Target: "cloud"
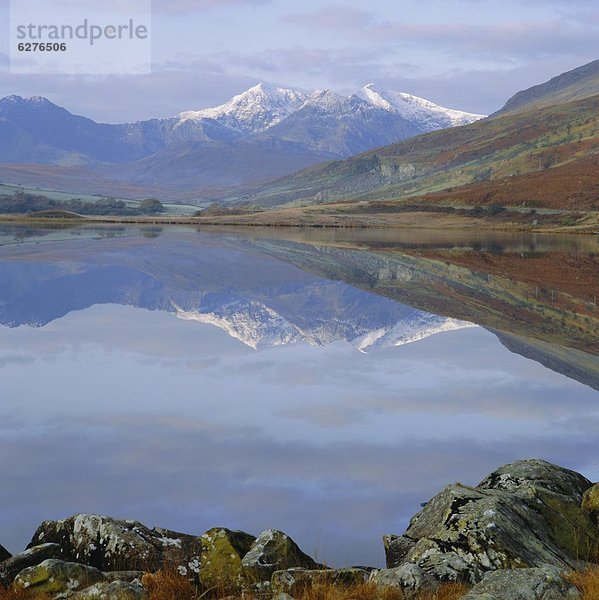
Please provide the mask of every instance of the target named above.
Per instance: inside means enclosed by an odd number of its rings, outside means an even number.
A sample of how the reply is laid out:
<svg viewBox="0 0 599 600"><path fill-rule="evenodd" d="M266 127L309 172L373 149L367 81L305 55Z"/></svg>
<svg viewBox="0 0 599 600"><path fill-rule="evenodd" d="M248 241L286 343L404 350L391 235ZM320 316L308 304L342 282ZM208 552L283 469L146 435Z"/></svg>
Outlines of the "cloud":
<svg viewBox="0 0 599 600"><path fill-rule="evenodd" d="M475 24L463 22L422 24L378 19L374 12L332 6L310 13L295 13L282 17L285 22L352 37L354 40L379 44L392 43L398 46L413 46L425 48L438 47L461 56L468 55L478 58L482 55L502 61L511 58L522 58L533 59L563 55L579 54L583 49L588 51L595 50L598 31L595 22L588 20L588 15L583 19L578 15L566 20L559 18L549 18L531 21L521 20L506 21L494 24Z"/></svg>
<svg viewBox="0 0 599 600"><path fill-rule="evenodd" d="M127 76L57 76L47 75L35 76L21 75L17 77L0 72L0 96L15 94L26 96L42 95L72 112L103 122L123 122L173 116L185 110L196 109L220 104L235 94L256 84L258 80L254 77L230 73L212 61L197 60L194 64L174 61L156 66L153 73L147 75ZM106 103L106 96L112 99Z"/></svg>
<svg viewBox="0 0 599 600"><path fill-rule="evenodd" d="M375 19L375 15L371 12L350 7L338 6L329 6L318 11L310 13L297 13L284 15L280 18L284 23L296 24L327 30L339 30L354 31L373 26Z"/></svg>
<svg viewBox="0 0 599 600"><path fill-rule="evenodd" d="M194 10L200 12L212 9L243 5L252 6L257 6L270 3L273 0L153 0L153 10L166 13L177 13L184 14Z"/></svg>
<svg viewBox="0 0 599 600"><path fill-rule="evenodd" d="M149 10L150 6L153 12L183 14L197 12L204 12L215 9L244 5L253 6L267 4L272 0L130 0L126 4L119 0L86 0L85 9L98 10L105 14L124 13ZM54 2L62 10L67 10L71 8L79 13L83 10L81 0L44 0L46 4Z"/></svg>

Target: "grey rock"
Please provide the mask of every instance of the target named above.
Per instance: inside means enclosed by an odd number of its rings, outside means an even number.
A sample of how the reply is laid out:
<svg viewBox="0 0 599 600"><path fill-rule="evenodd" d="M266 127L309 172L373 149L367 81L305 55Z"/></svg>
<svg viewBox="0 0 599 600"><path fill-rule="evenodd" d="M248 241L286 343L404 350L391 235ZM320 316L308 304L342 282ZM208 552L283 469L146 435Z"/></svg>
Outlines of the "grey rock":
<svg viewBox="0 0 599 600"><path fill-rule="evenodd" d="M476 488L481 489L487 489L504 490L510 492L520 491L527 486L538 487L560 494L581 500L584 493L593 483L577 472L560 467L539 459L531 459L519 461L502 466L485 478Z"/></svg>
<svg viewBox="0 0 599 600"><path fill-rule="evenodd" d="M48 559L35 566L26 568L17 575L14 581L14 587L32 590L40 594L57 594L80 590L103 581L103 574L99 570L82 564L52 559Z"/></svg>
<svg viewBox="0 0 599 600"><path fill-rule="evenodd" d="M462 598L462 600L578 600L581 596L577 589L562 578L559 569L549 566L545 567L496 571L488 575Z"/></svg>
<svg viewBox="0 0 599 600"><path fill-rule="evenodd" d="M259 583L269 582L272 574L276 571L299 567L312 570L322 568L312 558L305 554L289 536L277 530L270 529L261 533L252 545L250 551L242 558L242 577L245 583L251 585Z"/></svg>
<svg viewBox="0 0 599 600"><path fill-rule="evenodd" d="M8 559L12 556L1 544L0 546L0 562L4 561Z"/></svg>
<svg viewBox="0 0 599 600"><path fill-rule="evenodd" d="M200 548L199 538L162 529L150 529L137 521L121 520L99 515L79 514L63 520L44 522L36 531L28 547L50 542L58 544L62 550L62 558L67 561L79 562L105 571L128 570L139 570L154 571L165 565L188 568L190 563L198 565Z"/></svg>
<svg viewBox="0 0 599 600"><path fill-rule="evenodd" d="M292 596L286 593L279 593L273 595L272 600L295 600Z"/></svg>
<svg viewBox="0 0 599 600"><path fill-rule="evenodd" d="M61 595L66 600L146 600L148 596L147 592L141 584L121 581L108 582L98 583L83 590Z"/></svg>
<svg viewBox="0 0 599 600"><path fill-rule="evenodd" d="M13 556L0 564L0 583L6 587L10 586L18 573L25 569L39 564L45 560L50 559L58 559L61 555L61 548L56 544L49 543L33 547L22 553Z"/></svg>
<svg viewBox="0 0 599 600"><path fill-rule="evenodd" d="M586 514L599 526L599 484L595 484L584 492L581 503L581 508L585 514Z"/></svg>
<svg viewBox="0 0 599 600"><path fill-rule="evenodd" d="M416 541L403 535L384 535L383 539L386 561L386 566L390 569L398 566L403 563L410 550L414 547Z"/></svg>
<svg viewBox="0 0 599 600"><path fill-rule="evenodd" d="M214 528L201 535L201 553L199 579L205 589L216 587L223 591L235 592L239 589L241 582L241 565L242 559L250 550L256 537L241 531L234 531L224 528Z"/></svg>
<svg viewBox="0 0 599 600"><path fill-rule="evenodd" d="M109 582L140 582L142 577L146 573L143 571L113 571L109 572L104 572L104 581Z"/></svg>
<svg viewBox="0 0 599 600"><path fill-rule="evenodd" d="M367 570L358 568L309 570L300 568L294 568L290 569L277 571L271 576L271 590L274 595L280 594L297 595L317 585L333 585L343 587L349 587L362 584L368 581L370 574Z"/></svg>
<svg viewBox="0 0 599 600"><path fill-rule="evenodd" d="M599 545L599 529L580 508L581 496L592 484L579 474L539 460L528 460L504 466L487 477L475 488L457 484L448 486L430 501L411 521L405 535L416 541L405 557L405 562L416 564L439 581L466 581L477 583L489 572L501 569L540 567L549 564L561 569L574 569L580 567L582 561L591 559L595 548Z"/></svg>
<svg viewBox="0 0 599 600"><path fill-rule="evenodd" d="M396 587L409 592L417 592L423 589L434 589L439 584L431 575L423 571L423 569L414 563L405 563L402 566L390 569L384 569L374 572L371 576L369 580L381 587Z"/></svg>

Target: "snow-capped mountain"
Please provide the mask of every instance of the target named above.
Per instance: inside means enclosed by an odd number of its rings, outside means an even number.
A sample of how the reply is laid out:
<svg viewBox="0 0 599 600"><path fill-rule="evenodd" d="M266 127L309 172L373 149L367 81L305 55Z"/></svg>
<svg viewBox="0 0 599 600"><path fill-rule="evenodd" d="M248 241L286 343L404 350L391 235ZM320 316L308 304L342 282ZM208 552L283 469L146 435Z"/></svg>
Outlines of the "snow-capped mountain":
<svg viewBox="0 0 599 600"><path fill-rule="evenodd" d="M261 83L213 108L185 111L171 118L120 124L104 124L73 114L42 97L26 99L14 95L0 100L0 162L52 164L62 166L84 165L98 176L143 186L164 187L169 190L203 189L243 184L285 175L326 160L344 158L437 129L469 123L483 116L447 109L408 94L383 90L371 84L349 97L328 90L304 91Z"/></svg>
<svg viewBox="0 0 599 600"><path fill-rule="evenodd" d="M397 113L412 123L423 132L428 132L440 129L470 124L485 117L486 115L470 113L443 107L422 98L405 93L386 90L378 87L374 84L368 84L357 92L355 96L372 105L388 111Z"/></svg>
<svg viewBox="0 0 599 600"><path fill-rule="evenodd" d="M318 152L326 153L335 158L348 157L372 148L390 144L422 133L420 129L396 111L390 111L366 102L356 96L346 97L329 90L317 90L310 95L298 110L278 124L268 129L260 136L264 139L280 139L306 146Z"/></svg>
<svg viewBox="0 0 599 600"><path fill-rule="evenodd" d="M249 134L261 132L277 124L300 108L308 98L308 95L301 91L273 86L265 83L261 83L234 97L227 102L219 106L196 111L187 111L178 115L181 122L208 119L214 120L241 133Z"/></svg>

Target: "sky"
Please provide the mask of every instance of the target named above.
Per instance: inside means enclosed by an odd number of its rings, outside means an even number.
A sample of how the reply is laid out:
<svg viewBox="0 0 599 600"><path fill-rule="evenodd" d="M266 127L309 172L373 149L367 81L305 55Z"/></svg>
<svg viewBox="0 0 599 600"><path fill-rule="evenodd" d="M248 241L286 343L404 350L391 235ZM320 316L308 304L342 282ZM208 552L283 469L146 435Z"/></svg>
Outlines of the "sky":
<svg viewBox="0 0 599 600"><path fill-rule="evenodd" d="M120 76L10 75L8 71L9 0L0 0L0 22L5 24L5 35L0 36L0 94L42 95L74 112L102 121L117 122L169 116L188 110L217 105L260 81L307 89L329 88L347 95L369 83L422 96L445 106L487 114L499 109L512 94L597 58L596 48L599 31L599 7L594 0L346 0L305 0L300 3L289 0L152 0L152 73ZM73 4L73 10L114 10L123 4L113 0L83 0Z"/></svg>

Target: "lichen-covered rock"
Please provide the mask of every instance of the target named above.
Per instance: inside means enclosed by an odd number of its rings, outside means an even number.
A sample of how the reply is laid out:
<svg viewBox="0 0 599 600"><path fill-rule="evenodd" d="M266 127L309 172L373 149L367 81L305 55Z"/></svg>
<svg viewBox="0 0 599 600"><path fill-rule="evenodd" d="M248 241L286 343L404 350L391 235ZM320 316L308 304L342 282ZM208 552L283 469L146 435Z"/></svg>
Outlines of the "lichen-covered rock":
<svg viewBox="0 0 599 600"><path fill-rule="evenodd" d="M416 541L404 535L384 535L383 540L387 568L390 569L397 567L403 563L410 550L414 547Z"/></svg>
<svg viewBox="0 0 599 600"><path fill-rule="evenodd" d="M109 582L141 582L142 577L146 573L143 571L112 571L108 572L104 572L104 581Z"/></svg>
<svg viewBox="0 0 599 600"><path fill-rule="evenodd" d="M583 495L581 505L582 511L586 514L599 526L599 483L587 489Z"/></svg>
<svg viewBox="0 0 599 600"><path fill-rule="evenodd" d="M126 570L139 570L154 571L165 565L181 567L185 569L198 564L200 547L198 537L177 533L162 529L151 529L136 521L114 519L106 516L79 514L63 520L44 522L36 531L28 547L50 542L58 544L62 550L62 558L67 561L79 562L105 571Z"/></svg>
<svg viewBox="0 0 599 600"><path fill-rule="evenodd" d="M424 589L433 589L438 586L438 582L430 575L422 570L419 566L413 563L405 563L399 567L388 569L383 569L372 573L370 580L378 586L383 587L396 587L401 589L405 592L418 592Z"/></svg>
<svg viewBox="0 0 599 600"><path fill-rule="evenodd" d="M1 545L0 546L0 562L4 561L10 558L11 558L12 555Z"/></svg>
<svg viewBox="0 0 599 600"><path fill-rule="evenodd" d="M202 535L200 539L201 545L201 554L199 578L201 583L206 589L215 587L225 591L232 592L236 591L241 585L241 562L243 558L249 551L256 537L241 531L234 531L224 528L213 528Z"/></svg>
<svg viewBox="0 0 599 600"><path fill-rule="evenodd" d="M66 600L146 600L148 596L147 592L141 584L121 581L113 581L94 584L86 589L66 594L61 597Z"/></svg>
<svg viewBox="0 0 599 600"><path fill-rule="evenodd" d="M562 578L559 569L550 566L546 567L496 571L488 575L460 600L576 600L580 598L580 594L576 588Z"/></svg>
<svg viewBox="0 0 599 600"><path fill-rule="evenodd" d="M318 585L332 585L342 587L349 587L364 583L368 581L370 574L367 570L357 568L308 570L300 568L294 568L290 569L277 571L271 575L271 590L273 595L282 594L288 594L292 596L295 594L299 594Z"/></svg>
<svg viewBox="0 0 599 600"><path fill-rule="evenodd" d="M53 559L48 559L35 566L26 568L17 575L14 581L14 587L32 590L39 594L53 594L64 593L84 589L103 581L103 573L94 568L77 563Z"/></svg>
<svg viewBox="0 0 599 600"><path fill-rule="evenodd" d="M6 587L10 586L17 574L26 568L37 565L48 559L58 559L61 555L61 548L56 544L49 543L33 547L22 553L13 556L0 564L0 583Z"/></svg>
<svg viewBox="0 0 599 600"><path fill-rule="evenodd" d="M270 529L261 533L252 545L251 550L242 558L242 577L245 584L252 585L269 582L274 571L286 570L297 567L313 570L321 569L323 565L318 565L310 556L306 555L290 537L279 531Z"/></svg>
<svg viewBox="0 0 599 600"><path fill-rule="evenodd" d="M502 467L487 477L475 488L458 484L448 486L428 503L411 521L405 535L416 542L405 557L405 562L416 564L436 579L442 581L480 581L487 572L502 569L540 567L549 564L561 569L571 569L580 566L579 560L591 559L599 543L599 529L580 508L581 497L591 484L583 476L540 460L529 460Z"/></svg>
<svg viewBox="0 0 599 600"><path fill-rule="evenodd" d="M517 492L528 486L540 488L581 500L583 494L592 484L588 479L576 472L539 459L528 459L519 461L502 466L489 475L478 484L477 489L489 489L502 490L510 492Z"/></svg>

